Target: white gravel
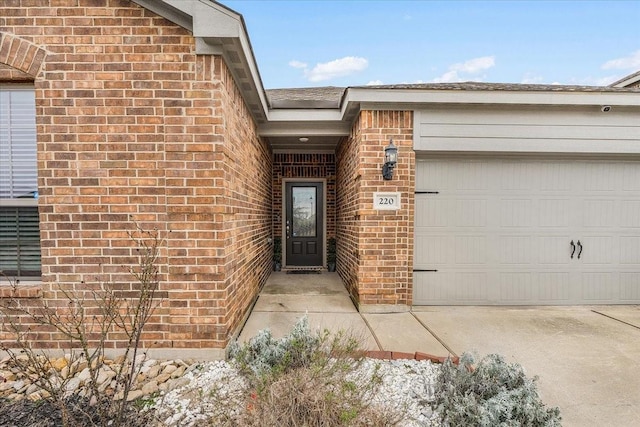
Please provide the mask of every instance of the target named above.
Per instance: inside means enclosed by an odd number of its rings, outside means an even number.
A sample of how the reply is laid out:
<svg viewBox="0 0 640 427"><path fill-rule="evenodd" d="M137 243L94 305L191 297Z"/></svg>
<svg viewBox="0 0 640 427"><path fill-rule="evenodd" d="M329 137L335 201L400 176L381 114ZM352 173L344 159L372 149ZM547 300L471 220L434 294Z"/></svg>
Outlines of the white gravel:
<svg viewBox="0 0 640 427"><path fill-rule="evenodd" d="M169 391L156 400L154 408L163 425L185 427L192 426L198 421L219 417L222 420L231 418L243 409L242 405L246 404L247 383L234 367L226 361L217 361L199 364L192 367L183 377L182 385ZM429 404L434 398L434 387L440 366L429 361L401 360L386 361L370 359L365 359L357 371L351 374L356 383L360 380L367 381L375 371L383 380L376 393L371 396L371 403L382 408L401 411L406 416L399 426L409 427L438 426L437 415L433 413Z"/></svg>

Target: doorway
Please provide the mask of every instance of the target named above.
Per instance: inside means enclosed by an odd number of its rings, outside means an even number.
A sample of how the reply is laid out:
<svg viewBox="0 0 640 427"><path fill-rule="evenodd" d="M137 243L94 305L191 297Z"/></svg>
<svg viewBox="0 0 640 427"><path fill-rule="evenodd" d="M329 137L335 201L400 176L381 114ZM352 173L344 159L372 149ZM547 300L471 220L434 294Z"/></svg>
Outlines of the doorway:
<svg viewBox="0 0 640 427"><path fill-rule="evenodd" d="M285 183L285 201L284 228L285 250L285 267L322 267L324 262L324 183L315 181L293 181Z"/></svg>

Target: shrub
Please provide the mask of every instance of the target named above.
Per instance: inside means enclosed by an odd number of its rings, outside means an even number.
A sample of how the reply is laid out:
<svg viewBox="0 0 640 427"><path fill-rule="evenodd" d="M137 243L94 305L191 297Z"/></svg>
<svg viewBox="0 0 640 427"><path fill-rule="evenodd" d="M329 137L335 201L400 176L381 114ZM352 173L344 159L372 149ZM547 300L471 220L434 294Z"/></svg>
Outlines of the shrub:
<svg viewBox="0 0 640 427"><path fill-rule="evenodd" d="M352 374L359 366L362 358L357 339L342 332L332 335L326 330L314 334L310 332L307 316L299 320L289 334L281 339L275 339L268 330L261 331L247 343L241 346L236 343L231 345L230 355L240 371L244 373L255 391L250 396L247 403L247 410L236 425L257 426L271 425L292 426L393 426L402 416L388 411L384 413L369 404L370 398L381 382L381 378L375 374L367 380L355 382Z"/></svg>
<svg viewBox="0 0 640 427"><path fill-rule="evenodd" d="M436 398L435 405L444 426L550 426L559 426L561 418L558 408L547 408L540 400L535 382L537 378L531 379L527 378L522 367L517 364L507 364L500 355L489 355L482 359L475 369L470 368L474 359L468 354L464 354L459 365L455 366L449 359L442 365L436 388Z"/></svg>
<svg viewBox="0 0 640 427"><path fill-rule="evenodd" d="M54 418L59 418L59 425L69 426L85 424L116 427L136 424L141 419L131 420L132 409L128 397L147 354L141 349L143 330L160 301L157 295L159 250L163 243L157 232L144 231L136 223L136 231L128 234L134 244L138 264L127 269L137 282L136 291L129 296L107 283L92 285L83 283L74 290L59 286L55 290L63 296L65 304L63 308L54 303L50 306L47 301L38 301L36 306L27 306L16 296L0 304L0 320L4 329L13 335L15 343L2 342L0 349L7 353L13 366L24 376L28 376L41 390L45 401L39 402L34 406L46 408L53 407L54 411L44 411ZM105 364L108 335L113 332L121 333L126 341L121 354L122 363L118 363L112 381L116 384L111 393L100 387L100 375ZM69 367L66 373L53 368L51 351L38 348L39 330L54 332L62 338L60 344L68 349L65 364ZM82 390L78 390L77 384L71 387L76 375L84 370L88 371L88 377ZM22 322L21 317L34 326L34 330ZM11 282L15 292L16 281Z"/></svg>

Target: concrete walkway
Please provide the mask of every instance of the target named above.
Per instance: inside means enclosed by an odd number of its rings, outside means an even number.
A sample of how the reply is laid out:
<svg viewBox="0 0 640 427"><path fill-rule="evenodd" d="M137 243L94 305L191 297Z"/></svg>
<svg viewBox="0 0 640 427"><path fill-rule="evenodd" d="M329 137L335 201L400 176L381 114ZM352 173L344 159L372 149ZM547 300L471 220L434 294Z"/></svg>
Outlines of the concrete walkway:
<svg viewBox="0 0 640 427"><path fill-rule="evenodd" d="M299 317L307 314L313 328L327 328L333 331L348 330L361 337L364 349L411 352L419 351L439 356L456 355L469 351L480 357L492 353L502 354L507 361L520 363L530 376L539 375L538 387L543 401L549 405L560 407L564 426L640 426L640 306L558 307L415 307L409 313L379 314L359 314L336 273L311 274L305 275L279 272L271 275L241 333L240 340L246 341L262 329L269 328L276 337L284 336Z"/></svg>

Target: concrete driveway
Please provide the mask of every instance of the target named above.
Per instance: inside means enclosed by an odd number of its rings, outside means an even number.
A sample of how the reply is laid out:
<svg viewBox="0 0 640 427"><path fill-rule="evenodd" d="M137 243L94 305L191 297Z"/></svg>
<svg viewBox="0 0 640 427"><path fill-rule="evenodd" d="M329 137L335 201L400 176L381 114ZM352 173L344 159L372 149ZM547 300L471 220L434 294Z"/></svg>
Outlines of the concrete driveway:
<svg viewBox="0 0 640 427"><path fill-rule="evenodd" d="M471 351L481 356L491 353L502 354L509 362L516 362L523 366L529 376L539 375L538 388L544 403L560 407L564 426L640 426L640 306L604 306L600 307L545 307L523 308L487 307L415 307L413 313L456 353Z"/></svg>
<svg viewBox="0 0 640 427"><path fill-rule="evenodd" d="M274 273L265 286L240 336L241 341L249 340L259 329L270 328L276 337L285 335L297 319L306 314L312 326L337 330L349 330L362 338L363 346L371 350L411 352L419 351L441 356L471 352L480 357L492 353L502 354L508 362L516 362L523 366L529 376L537 376L540 395L546 404L560 407L564 426L640 426L640 306L548 307L413 307L412 312L378 314L357 312L337 274L297 275Z"/></svg>

